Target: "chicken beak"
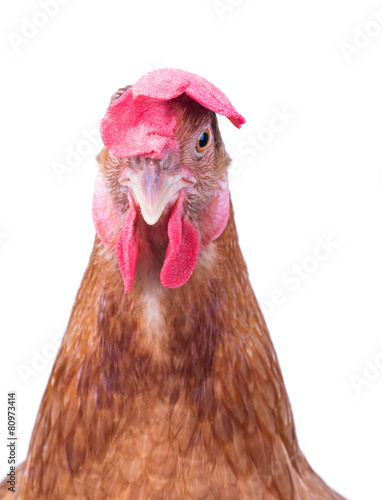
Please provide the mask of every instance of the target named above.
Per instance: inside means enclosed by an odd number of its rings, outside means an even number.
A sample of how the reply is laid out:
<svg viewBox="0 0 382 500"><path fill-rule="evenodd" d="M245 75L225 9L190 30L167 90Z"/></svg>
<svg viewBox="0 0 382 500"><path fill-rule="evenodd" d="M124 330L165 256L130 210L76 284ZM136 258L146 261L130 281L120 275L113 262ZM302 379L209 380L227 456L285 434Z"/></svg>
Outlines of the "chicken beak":
<svg viewBox="0 0 382 500"><path fill-rule="evenodd" d="M147 224L153 225L158 221L166 206L170 202L177 199L180 189L194 184L195 178L187 175L183 172L175 173L168 173L162 169L160 163L152 160L145 163L144 168L137 170L130 170L126 173L126 177L121 183L127 185L133 192L134 196L140 207L143 218Z"/></svg>

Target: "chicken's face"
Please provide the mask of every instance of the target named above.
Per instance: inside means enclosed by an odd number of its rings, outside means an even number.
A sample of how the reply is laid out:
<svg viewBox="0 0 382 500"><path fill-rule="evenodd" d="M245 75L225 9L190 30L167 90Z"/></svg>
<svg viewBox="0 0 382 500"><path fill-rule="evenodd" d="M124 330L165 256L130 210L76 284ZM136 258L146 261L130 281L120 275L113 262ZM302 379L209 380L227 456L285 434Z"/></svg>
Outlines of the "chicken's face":
<svg viewBox="0 0 382 500"><path fill-rule="evenodd" d="M126 292L131 290L139 258L140 266L159 280L164 287L173 288L181 286L190 278L197 264L200 252L205 251L209 244L221 235L227 223L229 214L229 195L227 177L227 170L230 160L225 150L218 127L215 112L198 103L178 88L178 95L165 100L141 91L134 96L134 89L142 79L133 87L126 87L121 95L116 94L101 125L101 132L106 147L99 156L100 171L97 181L93 209L93 216L97 232L105 246L116 253ZM231 120L240 120L240 115L236 114Z"/></svg>

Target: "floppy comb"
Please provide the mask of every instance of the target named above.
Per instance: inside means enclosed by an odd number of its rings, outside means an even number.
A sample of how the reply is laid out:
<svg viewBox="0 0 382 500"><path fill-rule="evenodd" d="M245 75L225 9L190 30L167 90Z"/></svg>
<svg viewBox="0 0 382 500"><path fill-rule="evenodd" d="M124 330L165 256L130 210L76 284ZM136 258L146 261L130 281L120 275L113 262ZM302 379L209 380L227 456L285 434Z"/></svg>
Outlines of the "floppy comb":
<svg viewBox="0 0 382 500"><path fill-rule="evenodd" d="M149 155L153 158L160 159L164 157L169 149L178 151L178 145L175 138L176 126L176 116L172 109L170 101L184 93L209 110L227 117L239 129L246 120L238 113L224 93L204 78L189 72L177 69L164 68L156 70L148 73L142 77L130 88L111 103L101 124L101 135L104 143L114 155L121 157L134 156L140 154Z"/></svg>

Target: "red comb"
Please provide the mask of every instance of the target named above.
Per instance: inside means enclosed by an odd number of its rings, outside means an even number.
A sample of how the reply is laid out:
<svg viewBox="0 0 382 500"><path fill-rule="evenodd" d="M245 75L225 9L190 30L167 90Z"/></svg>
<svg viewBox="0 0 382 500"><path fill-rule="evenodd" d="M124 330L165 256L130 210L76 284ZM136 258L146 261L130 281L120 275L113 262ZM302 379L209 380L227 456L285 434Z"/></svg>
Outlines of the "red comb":
<svg viewBox="0 0 382 500"><path fill-rule="evenodd" d="M145 75L134 85L111 103L101 124L101 135L104 143L114 155L121 157L129 157L137 155L147 155L156 159L164 159L170 150L178 153L179 145L175 136L177 117L170 100L184 93L209 110L228 117L235 126L239 128L246 121L234 108L228 99L221 91L208 81L196 75L182 70L172 69L159 69Z"/></svg>
<svg viewBox="0 0 382 500"><path fill-rule="evenodd" d="M208 109L229 118L234 125L239 128L245 123L245 119L238 113L224 93L207 80L195 74L185 71L177 69L166 68L156 70L149 73L140 78L132 88L134 97L141 95L162 100L168 100L176 97L184 92L190 97Z"/></svg>

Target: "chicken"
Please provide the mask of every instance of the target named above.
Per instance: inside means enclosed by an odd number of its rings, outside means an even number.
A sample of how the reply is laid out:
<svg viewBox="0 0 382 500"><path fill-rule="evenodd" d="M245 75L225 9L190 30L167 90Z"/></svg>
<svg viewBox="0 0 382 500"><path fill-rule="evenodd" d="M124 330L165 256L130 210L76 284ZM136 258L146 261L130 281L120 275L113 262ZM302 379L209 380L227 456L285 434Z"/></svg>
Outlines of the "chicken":
<svg viewBox="0 0 382 500"><path fill-rule="evenodd" d="M145 74L136 84L116 91L100 127L105 147L98 156L99 170L94 197L93 212L96 234L93 250L37 416L26 461L16 471L16 496L8 492L5 480L0 487L0 498L65 500L160 499L343 500L312 470L298 445L291 409L278 362L264 319L254 294L240 248L228 186L227 171L230 161L219 131L216 113L226 116L239 128L245 121L222 92L205 79L182 70L164 69Z"/></svg>

